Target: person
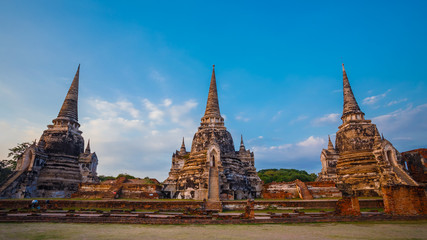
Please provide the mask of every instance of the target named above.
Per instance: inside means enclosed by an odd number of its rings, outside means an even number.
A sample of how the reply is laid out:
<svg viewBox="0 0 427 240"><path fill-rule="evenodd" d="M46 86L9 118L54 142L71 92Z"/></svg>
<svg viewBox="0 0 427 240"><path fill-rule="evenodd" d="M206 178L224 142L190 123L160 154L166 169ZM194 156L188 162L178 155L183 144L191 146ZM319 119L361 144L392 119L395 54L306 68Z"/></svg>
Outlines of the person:
<svg viewBox="0 0 427 240"><path fill-rule="evenodd" d="M32 200L31 205L31 209L38 208L36 209L40 209L40 206L38 206L38 200L34 200L36 199Z"/></svg>

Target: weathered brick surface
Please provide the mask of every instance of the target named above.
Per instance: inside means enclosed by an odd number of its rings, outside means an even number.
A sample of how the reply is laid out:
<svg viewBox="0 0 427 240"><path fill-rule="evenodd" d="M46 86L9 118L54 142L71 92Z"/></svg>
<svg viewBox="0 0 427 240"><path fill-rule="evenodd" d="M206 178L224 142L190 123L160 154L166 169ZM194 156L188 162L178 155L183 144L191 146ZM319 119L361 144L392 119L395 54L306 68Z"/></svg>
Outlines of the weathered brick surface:
<svg viewBox="0 0 427 240"><path fill-rule="evenodd" d="M330 140L327 148L323 150L321 155L322 171L319 175L319 181L336 179L337 186L344 196L381 196L382 192L380 187L388 185L397 185L401 184L414 186L418 185L414 179L404 170L404 166L401 163L401 155L389 141L380 136L379 132L375 124L365 118L355 98L343 64L343 93L344 101L342 118L342 124L336 134L335 148Z"/></svg>
<svg viewBox="0 0 427 240"><path fill-rule="evenodd" d="M336 203L335 214L342 216L359 216L361 215L359 201L357 197L344 197L341 199Z"/></svg>
<svg viewBox="0 0 427 240"><path fill-rule="evenodd" d="M237 200L244 199L259 198L261 193L262 183L261 179L258 177L254 163L254 153L244 147L243 139L241 139L240 149L236 152L232 136L227 130L224 124L224 120L220 113L216 83L215 71L213 70L205 113L201 120L200 126L194 135L191 148L191 152L187 152L183 143L181 149L172 155L172 165L169 173L169 177L163 182L164 186L163 191L167 198L186 199L202 200L206 199Z"/></svg>
<svg viewBox="0 0 427 240"><path fill-rule="evenodd" d="M283 182L277 183L275 182L263 185L262 198L267 199L289 199L296 198L300 197L299 193L298 193L296 181L290 182ZM341 197L342 195L336 186L334 182L330 181L323 182L304 182L307 187L308 191L313 198L320 198Z"/></svg>
<svg viewBox="0 0 427 240"><path fill-rule="evenodd" d="M422 183L427 184L427 149L423 148L419 149L417 149L405 152L402 153L402 162L406 163L407 169L409 172L411 176L415 180L419 183Z"/></svg>
<svg viewBox="0 0 427 240"><path fill-rule="evenodd" d="M135 201L113 200L50 200L48 208L51 209L63 208L106 209L142 209L171 210L181 210L203 208L205 203L202 201ZM317 200L295 201L254 201L254 209L288 209L292 208L321 209L330 209L335 207L337 200L333 199L326 200ZM17 209L26 208L30 206L32 200L0 200L0 208L11 209ZM222 201L222 206L224 210L244 210L247 203L247 201ZM383 208L383 203L382 199L365 199L360 201L360 208ZM46 201L40 200L40 204L42 208L46 208Z"/></svg>
<svg viewBox="0 0 427 240"><path fill-rule="evenodd" d="M71 196L75 198L95 199L97 198L110 199L116 199L120 198L131 199L157 199L162 198L161 186L156 179L127 179L124 177L118 179L105 181L101 183L83 183L79 185L79 190Z"/></svg>
<svg viewBox="0 0 427 240"><path fill-rule="evenodd" d="M380 221L403 220L423 220L427 219L426 216L392 216L384 214L353 216L334 216L330 215L314 216L298 216L290 217L287 215L284 217L275 217L267 219L247 219L231 217L218 217L212 216L196 217L186 217L182 216L178 217L159 218L119 216L99 217L69 216L49 217L37 214L39 215L25 216L0 216L0 222L51 222L74 223L115 223L138 224L247 224L286 223L296 223L319 222L341 222L364 221Z"/></svg>
<svg viewBox="0 0 427 240"><path fill-rule="evenodd" d="M413 186L395 185L397 186L386 186L382 188L384 201L384 212L394 215L427 215L427 199L425 191L423 187Z"/></svg>

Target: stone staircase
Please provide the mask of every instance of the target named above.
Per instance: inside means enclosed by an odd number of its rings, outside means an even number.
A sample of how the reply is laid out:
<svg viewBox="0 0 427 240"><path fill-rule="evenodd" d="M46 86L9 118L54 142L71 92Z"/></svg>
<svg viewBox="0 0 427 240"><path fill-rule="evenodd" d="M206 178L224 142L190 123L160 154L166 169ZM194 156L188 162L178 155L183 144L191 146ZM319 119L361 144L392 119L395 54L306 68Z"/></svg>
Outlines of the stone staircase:
<svg viewBox="0 0 427 240"><path fill-rule="evenodd" d="M402 181L408 185L413 186L418 186L418 183L411 178L408 173L405 172L400 166L392 164L393 168L393 169L395 173L400 179Z"/></svg>
<svg viewBox="0 0 427 240"><path fill-rule="evenodd" d="M295 180L296 187L300 197L304 200L312 200L313 198L313 197L305 183L297 179L298 180Z"/></svg>
<svg viewBox="0 0 427 240"><path fill-rule="evenodd" d="M3 183L0 188L0 196L4 195L3 192L25 172L26 171L14 171Z"/></svg>

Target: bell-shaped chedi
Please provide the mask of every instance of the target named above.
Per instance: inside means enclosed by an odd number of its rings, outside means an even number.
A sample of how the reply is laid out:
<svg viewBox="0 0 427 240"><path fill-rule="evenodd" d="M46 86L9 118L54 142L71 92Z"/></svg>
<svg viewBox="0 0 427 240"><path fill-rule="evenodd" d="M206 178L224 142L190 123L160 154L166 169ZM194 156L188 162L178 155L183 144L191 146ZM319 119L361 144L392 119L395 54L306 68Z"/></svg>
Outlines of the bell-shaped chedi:
<svg viewBox="0 0 427 240"><path fill-rule="evenodd" d="M336 134L335 148L329 138L328 149L323 149L321 155L322 171L319 175L318 181L331 180L335 181L338 187L344 195L357 196L377 196L381 195L381 186L398 184L407 185L418 185L406 172L400 162L400 154L389 141L381 137L375 124L371 124L371 120L366 120L358 104L354 95L343 64L343 95L344 99L342 119L342 124Z"/></svg>
<svg viewBox="0 0 427 240"><path fill-rule="evenodd" d="M48 129L44 131L38 143L33 145L26 150L22 158L18 160L18 164L16 170L3 184L0 189L0 196L11 198L38 197L70 197L78 188L79 183L86 182L98 182L96 170L98 162L96 154L90 152L89 141L85 153L84 150L84 140L79 129L80 125L78 122L78 97L80 64L57 117L52 121L54 125L48 125Z"/></svg>
<svg viewBox="0 0 427 240"><path fill-rule="evenodd" d="M256 172L254 165L254 157L253 153L241 146L239 151L235 151L235 149L232 137L224 125L224 120L220 112L215 72L215 68L213 68L205 113L201 120L200 126L194 136L190 152L186 152L181 146L181 151L176 151L172 157L172 166L168 177L164 182L164 187L163 191L169 198L208 200L242 199L259 197L261 190L261 181Z"/></svg>

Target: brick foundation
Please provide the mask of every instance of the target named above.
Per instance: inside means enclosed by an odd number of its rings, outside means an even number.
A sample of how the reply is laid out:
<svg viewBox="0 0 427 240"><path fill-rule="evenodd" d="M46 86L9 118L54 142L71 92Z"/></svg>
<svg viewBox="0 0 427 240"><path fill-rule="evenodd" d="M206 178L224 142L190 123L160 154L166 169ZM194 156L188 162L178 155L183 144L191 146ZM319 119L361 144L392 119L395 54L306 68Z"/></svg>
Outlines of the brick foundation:
<svg viewBox="0 0 427 240"><path fill-rule="evenodd" d="M189 208L194 209L206 207L204 201L136 201L114 200L65 200L50 200L48 209L63 208L68 208L103 209L153 209L165 211L170 210L185 210ZM326 200L301 200L277 201L255 200L254 203L254 209L258 210L267 209L334 209L338 200L332 199L328 199ZM13 209L27 208L31 203L31 199L27 200L0 200L0 208ZM247 201L221 201L223 210L244 210L247 205ZM364 199L359 201L361 208L383 208L383 199ZM39 200L41 207L44 208L47 203L43 200Z"/></svg>
<svg viewBox="0 0 427 240"><path fill-rule="evenodd" d="M384 202L384 212L394 215L427 215L427 199L425 191L423 187L415 186L395 185L397 186L386 186L382 187L383 196Z"/></svg>
<svg viewBox="0 0 427 240"><path fill-rule="evenodd" d="M361 215L359 201L357 197L343 197L343 198L339 200L336 204L335 214L341 216L359 216Z"/></svg>

